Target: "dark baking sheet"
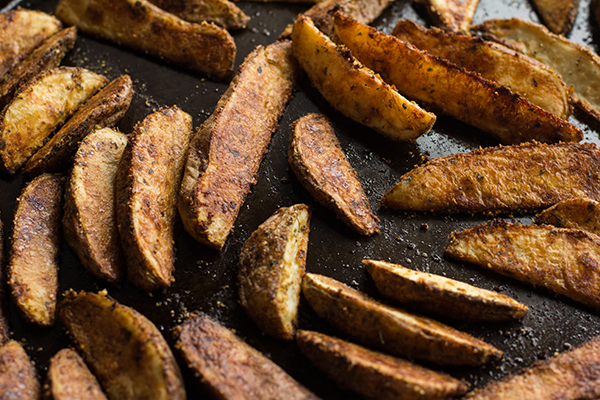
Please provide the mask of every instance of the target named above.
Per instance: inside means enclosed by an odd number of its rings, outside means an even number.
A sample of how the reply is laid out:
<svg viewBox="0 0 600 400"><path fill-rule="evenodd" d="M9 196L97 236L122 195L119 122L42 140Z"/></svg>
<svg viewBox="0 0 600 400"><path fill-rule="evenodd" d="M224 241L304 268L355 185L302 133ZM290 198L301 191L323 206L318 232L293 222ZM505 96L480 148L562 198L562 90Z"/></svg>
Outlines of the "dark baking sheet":
<svg viewBox="0 0 600 400"><path fill-rule="evenodd" d="M489 324L469 324L446 321L451 325L482 338L506 352L504 361L481 368L452 368L451 374L477 387L527 366L534 362L577 345L597 335L600 330L599 312L567 299L475 267L443 259L443 250L450 232L469 227L487 219L463 215L450 217L385 212L376 208L380 198L400 177L423 159L467 151L476 147L498 144L487 134L441 115L433 130L413 143L392 143L374 132L347 119L332 109L310 85L307 80L303 80L299 91L287 109L259 171L258 182L242 208L234 230L221 254L197 244L178 224L175 282L171 288L149 294L125 284L122 288L111 287L91 277L67 246L63 243L60 274L60 292L70 289L96 291L106 288L115 299L138 310L155 322L171 345L174 341L172 331L188 311L200 309L217 318L324 399L353 399L358 397L337 387L325 378L301 355L293 343L277 341L263 335L245 315L237 301L236 264L241 246L252 231L278 208L300 202L316 204L288 168L286 155L290 123L309 112L322 112L334 121L342 146L355 169L381 222L382 233L370 239L357 235L320 206L314 206L306 270L333 277L375 296L376 292L361 264L363 258L382 259L461 280L484 288L498 290L530 306L530 313L520 322ZM211 82L197 75L138 53L80 34L76 47L62 64L81 66L114 78L124 73L132 75L136 93L131 108L118 126L128 134L135 123L160 106L175 104L193 116L197 128L211 112L228 84ZM271 43L306 5L299 4L239 2L239 6L252 18L246 30L233 33L238 49L236 68L255 45ZM11 304L11 325L15 339L23 340L43 379L50 356L70 343L59 321L51 330L24 325ZM481 0L474 23L490 18L520 17L539 21L530 3L524 0ZM388 33L398 19L411 18L424 25L431 23L423 7L404 0L399 0L373 24ZM589 8L589 0L581 0L579 15L570 39L598 50L598 32ZM24 184L24 178L17 176L0 178L0 202L3 222L8 236L16 198ZM300 327L341 335L322 321L302 301L300 311ZM190 399L203 392L201 388L182 363ZM22 1L21 6L51 12L57 1ZM598 142L598 133L572 117L572 122L584 129L586 141ZM526 215L511 218L528 222L530 218ZM0 7L8 6L8 1L0 1Z"/></svg>

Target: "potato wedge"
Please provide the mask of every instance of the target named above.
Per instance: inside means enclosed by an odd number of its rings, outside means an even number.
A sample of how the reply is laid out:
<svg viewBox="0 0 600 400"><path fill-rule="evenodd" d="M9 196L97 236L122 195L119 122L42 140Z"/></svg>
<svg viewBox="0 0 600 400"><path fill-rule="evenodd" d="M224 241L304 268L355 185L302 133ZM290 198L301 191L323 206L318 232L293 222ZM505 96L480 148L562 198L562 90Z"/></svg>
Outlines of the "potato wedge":
<svg viewBox="0 0 600 400"><path fill-rule="evenodd" d="M181 351L186 362L202 383L206 385L216 399L225 400L260 399L265 400L320 400L313 393L297 382L275 363L261 353L238 338L234 333L206 314L195 312L175 331L178 338L177 346Z"/></svg>
<svg viewBox="0 0 600 400"><path fill-rule="evenodd" d="M441 28L452 31L467 31L471 25L479 0L418 0L418 2L425 4L429 14L435 24Z"/></svg>
<svg viewBox="0 0 600 400"><path fill-rule="evenodd" d="M75 25L82 31L160 58L220 80L227 78L233 70L236 48L234 40L227 31L213 24L205 22L198 24L186 22L172 14L162 10L146 0L61 0L55 10L55 15L68 25Z"/></svg>
<svg viewBox="0 0 600 400"><path fill-rule="evenodd" d="M517 143L534 140L546 142L577 141L583 139L581 130L558 117L536 106L524 98L503 87L483 78L478 74L461 69L449 62L417 49L413 46L398 39L356 22L337 13L334 19L334 33L337 41L347 46L355 57L367 67L382 74L384 80L396 86L399 92L415 100L433 105L444 113L492 134L503 143Z"/></svg>
<svg viewBox="0 0 600 400"><path fill-rule="evenodd" d="M578 13L580 0L533 0L536 9L542 20L549 30L556 34L563 35L567 35L571 30Z"/></svg>
<svg viewBox="0 0 600 400"><path fill-rule="evenodd" d="M113 283L119 283L124 279L126 268L118 230L115 206L115 191L117 167L127 144L127 137L123 134L107 127L95 131L83 139L76 154L71 172L66 186L63 225L65 238L85 268L98 278Z"/></svg>
<svg viewBox="0 0 600 400"><path fill-rule="evenodd" d="M150 0L150 2L166 11L174 14L186 21L194 23L202 23L202 21L212 22L226 29L236 30L246 28L246 24L251 18L233 3L227 0Z"/></svg>
<svg viewBox="0 0 600 400"><path fill-rule="evenodd" d="M263 332L280 339L293 340L297 324L297 312L300 299L301 284L305 269L310 221L310 208L303 204L297 204L290 207L283 207L278 210L255 230L244 244L239 259L238 286L240 302L249 316L253 319Z"/></svg>
<svg viewBox="0 0 600 400"><path fill-rule="evenodd" d="M402 176L399 182L385 194L381 201L381 206L393 209L450 213L461 212L485 212L496 213L517 210L525 211L545 208L563 200L574 197L586 197L600 200L600 192L598 171L600 167L600 151L595 144L563 143L552 145L533 143L519 145L478 149L469 153L452 155L431 160Z"/></svg>
<svg viewBox="0 0 600 400"><path fill-rule="evenodd" d="M535 218L535 223L553 225L557 227L583 230L600 236L600 203L594 200L583 198L572 198L557 203L553 206L539 213Z"/></svg>
<svg viewBox="0 0 600 400"><path fill-rule="evenodd" d="M107 79L102 76L81 68L67 67L59 67L46 72L31 80L5 108L0 115L0 157L5 169L13 175L37 150L43 146L48 137L90 97L107 83Z"/></svg>
<svg viewBox="0 0 600 400"><path fill-rule="evenodd" d="M7 268L4 255L5 250L4 243L4 227L2 222L0 220L0 346L6 344L10 339L10 331L9 320L10 316L8 308L9 299L7 297L9 294L7 290Z"/></svg>
<svg viewBox="0 0 600 400"><path fill-rule="evenodd" d="M192 132L192 116L175 107L164 107L148 116L135 126L133 135L124 152L118 167L116 181L116 207L118 227L126 259L128 280L136 286L149 291L168 286L174 281L173 274L175 255L174 230L177 213L177 200L186 157Z"/></svg>
<svg viewBox="0 0 600 400"><path fill-rule="evenodd" d="M44 391L47 398L55 400L107 400L95 376L91 373L81 357L74 349L66 348L61 350L51 358L47 374L46 384L44 386Z"/></svg>
<svg viewBox="0 0 600 400"><path fill-rule="evenodd" d="M108 84L86 102L47 143L30 158L24 168L24 172L29 175L34 176L43 172L57 172L67 167L70 163L77 149L79 142L87 135L97 128L110 127L114 126L128 110L133 94L132 82L128 75L123 75Z"/></svg>
<svg viewBox="0 0 600 400"><path fill-rule="evenodd" d="M180 192L179 211L186 231L202 244L217 250L222 249L252 184L256 183L256 177L260 163L269 146L272 133L277 129L279 119L290 100L299 71L289 41L280 41L265 47L259 46L247 56L238 73L217 104L214 112L202 125L192 140Z"/></svg>
<svg viewBox="0 0 600 400"><path fill-rule="evenodd" d="M419 49L448 60L460 67L479 73L484 78L505 86L525 97L534 104L550 112L563 119L567 119L571 113L570 94L568 89L560 76L543 64L536 60L499 44L484 40L479 37L472 37L460 32L453 32L445 31L435 28L427 29L416 24L410 20L400 20L391 34L405 42L409 42Z"/></svg>
<svg viewBox="0 0 600 400"><path fill-rule="evenodd" d="M82 351L84 358L99 381L108 398L112 400L132 399L157 400L183 400L187 397L179 368L167 343L155 325L143 315L131 308L111 300L106 292L95 293L68 291L60 306L60 317L77 347Z"/></svg>
<svg viewBox="0 0 600 400"><path fill-rule="evenodd" d="M22 345L12 340L0 347L0 398L5 399L34 400L38 400L40 396L40 386L35 368L29 358Z"/></svg>
<svg viewBox="0 0 600 400"><path fill-rule="evenodd" d="M306 273L302 283L302 293L310 305L318 315L357 341L365 345L378 348L392 354L413 358L441 365L481 365L502 357L503 352L475 337L428 318L414 315L378 302L336 280L320 275Z"/></svg>
<svg viewBox="0 0 600 400"><path fill-rule="evenodd" d="M378 291L386 297L397 301L411 309L455 320L476 321L504 321L523 318L529 310L527 306L509 297L496 292L483 289L458 281L437 275L409 269L396 264L373 260L363 260L367 270L376 284Z"/></svg>
<svg viewBox="0 0 600 400"><path fill-rule="evenodd" d="M445 250L446 255L458 260L473 263L482 267L536 286L540 286L592 307L600 308L600 277L597 272L600 261L600 237L580 230L553 227L548 225L524 225L516 223L508 223L503 220L496 220L459 232L453 232L450 236L450 241Z"/></svg>
<svg viewBox="0 0 600 400"><path fill-rule="evenodd" d="M350 389L368 399L391 400L399 400L443 399L466 394L467 386L462 382L447 375L433 371L407 361L384 354L372 351L352 343L313 331L299 330L296 336L296 341L301 351L315 366L338 384L342 389Z"/></svg>
<svg viewBox="0 0 600 400"><path fill-rule="evenodd" d="M358 63L347 49L335 45L329 38L319 31L308 17L299 15L294 25L292 36L294 54L315 87L332 106L348 117L370 128L392 140L413 140L430 130L435 121L436 116L422 109L415 103L404 98L391 86L386 84L381 78L372 71Z"/></svg>
<svg viewBox="0 0 600 400"><path fill-rule="evenodd" d="M58 260L60 248L61 226L60 221L62 216L63 198L63 177L57 174L42 174L34 179L25 187L17 200L17 204L13 220L13 226L10 255L8 267L8 283L11 290L13 299L21 315L26 321L43 326L50 326L54 324L58 286Z"/></svg>
<svg viewBox="0 0 600 400"><path fill-rule="evenodd" d="M378 219L372 212L368 200L356 173L347 159L339 143L333 127L325 115L318 114L309 114L293 122L288 153L289 164L298 179L319 203L335 212L338 218L360 234L369 236L379 232Z"/></svg>

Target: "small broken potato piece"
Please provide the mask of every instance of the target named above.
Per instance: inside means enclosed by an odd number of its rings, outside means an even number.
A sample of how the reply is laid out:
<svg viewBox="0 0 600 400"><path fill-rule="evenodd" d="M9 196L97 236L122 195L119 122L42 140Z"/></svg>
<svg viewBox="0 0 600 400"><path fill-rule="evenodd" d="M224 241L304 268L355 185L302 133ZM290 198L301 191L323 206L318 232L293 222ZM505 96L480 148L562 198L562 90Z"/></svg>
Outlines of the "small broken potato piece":
<svg viewBox="0 0 600 400"><path fill-rule="evenodd" d="M63 177L56 174L44 174L37 177L26 186L18 199L14 217L10 256L8 266L8 284L11 289L13 299L21 315L26 321L43 326L50 326L54 324L58 286L58 260L60 248L61 224L63 201Z"/></svg>
<svg viewBox="0 0 600 400"><path fill-rule="evenodd" d="M580 2L579 0L533 0L536 9L542 20L549 30L558 35L567 35L571 30L577 16Z"/></svg>
<svg viewBox="0 0 600 400"><path fill-rule="evenodd" d="M233 3L227 0L148 0L152 3L168 12L173 13L183 20L194 23L202 23L202 21L212 22L226 29L236 30L246 28L246 24L251 18Z"/></svg>
<svg viewBox="0 0 600 400"><path fill-rule="evenodd" d="M288 152L289 165L296 175L298 179L319 203L335 212L337 216L351 228L363 235L369 236L379 232L378 219L373 213L356 173L350 164L341 147L331 123L323 114L309 114L300 118L293 123Z"/></svg>
<svg viewBox="0 0 600 400"><path fill-rule="evenodd" d="M239 260L238 285L240 301L246 312L265 333L280 339L293 340L297 323L297 312L300 299L301 284L305 269L309 230L310 208L302 203L289 207L284 207L279 209L253 232L242 248Z"/></svg>
<svg viewBox="0 0 600 400"><path fill-rule="evenodd" d="M600 203L594 200L583 198L571 198L557 203L553 206L543 211L535 217L535 223L553 225L557 227L583 230L600 236Z"/></svg>
<svg viewBox="0 0 600 400"><path fill-rule="evenodd" d="M10 399L29 400L39 400L40 396L40 386L35 368L21 344L12 340L0 347L0 398L8 400Z"/></svg>
<svg viewBox="0 0 600 400"><path fill-rule="evenodd" d="M425 4L431 18L437 26L446 30L455 31L467 31L471 25L479 0L418 0L418 2Z"/></svg>
<svg viewBox="0 0 600 400"><path fill-rule="evenodd" d="M66 348L61 350L51 358L47 374L47 381L44 387L44 391L47 398L55 400L107 400L95 376L91 373L81 357L74 349Z"/></svg>
<svg viewBox="0 0 600 400"><path fill-rule="evenodd" d="M60 306L60 318L76 345L82 352L85 360L105 391L108 399L171 400L185 400L186 396L182 376L170 348L158 329L152 322L140 313L109 298L107 292L93 293L68 291Z"/></svg>
<svg viewBox="0 0 600 400"><path fill-rule="evenodd" d="M363 260L367 270L373 279L379 292L386 297L395 300L408 307L449 319L469 321L506 321L514 319L522 319L528 311L528 307L521 303L509 297L496 292L478 288L468 284L441 276L409 269L396 264L373 260Z"/></svg>

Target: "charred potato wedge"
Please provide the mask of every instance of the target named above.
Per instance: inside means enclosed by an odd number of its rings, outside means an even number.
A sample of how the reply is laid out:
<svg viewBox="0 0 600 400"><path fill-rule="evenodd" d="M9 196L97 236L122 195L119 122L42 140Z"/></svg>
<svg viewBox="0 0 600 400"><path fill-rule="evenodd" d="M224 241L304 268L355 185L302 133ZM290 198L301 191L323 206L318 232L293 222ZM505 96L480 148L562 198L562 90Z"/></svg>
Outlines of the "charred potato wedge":
<svg viewBox="0 0 600 400"><path fill-rule="evenodd" d="M246 312L257 324L263 332L280 339L293 340L297 324L297 312L300 299L301 284L305 269L309 230L310 208L302 203L289 207L283 207L277 211L253 232L242 248L239 260L238 285L240 301Z"/></svg>
<svg viewBox="0 0 600 400"><path fill-rule="evenodd" d="M11 290L13 299L21 315L26 321L43 326L50 326L54 324L58 287L58 260L60 248L61 224L63 201L63 177L55 174L44 174L37 177L26 186L18 199L13 221L13 227L10 256L8 267L8 283Z"/></svg>
<svg viewBox="0 0 600 400"><path fill-rule="evenodd" d="M105 291L98 294L83 292L77 293L69 291L60 305L60 317L77 347L83 354L84 358L94 374L98 379L108 398L112 400L124 399L165 400L184 400L186 396L183 382L179 368L167 343L155 325L143 315L131 308L110 299Z"/></svg>
<svg viewBox="0 0 600 400"><path fill-rule="evenodd" d="M428 273L413 270L394 264L382 261L370 260L363 260L367 270L374 281L379 292L386 297L399 302L407 307L428 313L455 320L476 321L504 321L523 318L528 311L528 307L509 297L496 292L478 288L459 281Z"/></svg>
<svg viewBox="0 0 600 400"><path fill-rule="evenodd" d="M572 198L557 203L553 206L543 211L535 217L535 222L539 224L544 224L553 225L562 228L567 228L583 230L600 236L600 203L594 200L582 198Z"/></svg>
<svg viewBox="0 0 600 400"><path fill-rule="evenodd" d="M173 274L175 259L174 231L177 212L177 200L186 157L192 132L192 116L175 107L164 107L148 116L134 128L134 132L124 152L118 167L116 181L116 207L119 232L127 264L127 275L130 282L136 286L149 291L168 286L174 281Z"/></svg>
<svg viewBox="0 0 600 400"><path fill-rule="evenodd" d="M567 35L571 30L578 13L580 0L533 0L536 9L542 20L551 32L560 35Z"/></svg>
<svg viewBox="0 0 600 400"><path fill-rule="evenodd" d="M198 312L193 314L176 330L177 345L189 367L210 391L215 399L222 400L254 399L269 400L287 399L292 400L318 400L320 399L295 380L276 364L257 350L247 344L240 339L231 331L212 318L205 314Z"/></svg>
<svg viewBox="0 0 600 400"><path fill-rule="evenodd" d="M56 400L107 400L96 378L89 370L81 357L75 350L68 348L61 350L51 358L44 390L46 398Z"/></svg>
<svg viewBox="0 0 600 400"><path fill-rule="evenodd" d="M117 167L127 144L127 136L109 128L104 128L94 132L83 139L76 154L66 187L63 223L65 238L85 268L97 277L112 283L121 282L125 276L126 268L118 230L115 206L115 191Z"/></svg>
<svg viewBox="0 0 600 400"><path fill-rule="evenodd" d="M0 157L5 168L9 173L13 174L39 149L43 146L48 137L90 97L107 83L107 79L102 76L81 68L67 67L59 67L43 73L28 83L4 109L0 115Z"/></svg>
<svg viewBox="0 0 600 400"><path fill-rule="evenodd" d="M316 313L337 328L364 345L375 347L392 354L418 359L440 365L481 365L501 357L503 353L494 347L470 335L428 318L411 314L400 309L393 308L369 298L364 294L328 277L307 273L302 281L302 293Z"/></svg>
<svg viewBox="0 0 600 400"><path fill-rule="evenodd" d="M246 24L251 18L233 3L227 0L150 0L150 2L163 9L176 15L180 18L186 21L200 24L205 21L214 23L226 29L236 30L246 28Z"/></svg>
<svg viewBox="0 0 600 400"><path fill-rule="evenodd" d="M417 0L425 5L430 16L436 25L446 30L453 31L467 31L471 25L479 0Z"/></svg>
<svg viewBox="0 0 600 400"><path fill-rule="evenodd" d="M29 358L22 345L12 340L0 347L0 398L5 399L34 400L38 400L40 396L40 386L35 368Z"/></svg>

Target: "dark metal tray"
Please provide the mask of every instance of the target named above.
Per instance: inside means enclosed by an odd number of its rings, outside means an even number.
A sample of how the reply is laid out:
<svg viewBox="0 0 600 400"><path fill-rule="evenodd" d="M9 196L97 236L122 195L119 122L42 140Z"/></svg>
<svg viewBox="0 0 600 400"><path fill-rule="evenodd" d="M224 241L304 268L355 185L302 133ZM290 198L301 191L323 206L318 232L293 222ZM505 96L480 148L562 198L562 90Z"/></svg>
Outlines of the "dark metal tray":
<svg viewBox="0 0 600 400"><path fill-rule="evenodd" d="M485 324L447 323L482 338L507 353L501 362L481 368L454 368L449 372L477 387L590 339L600 333L600 316L598 312L567 299L478 268L443 259L443 250L450 232L472 226L487 218L462 215L450 217L416 214L403 214L381 211L377 206L383 194L424 157L435 157L498 144L490 135L441 115L432 131L412 143L392 143L376 133L343 117L324 101L305 78L287 109L259 171L258 182L242 208L234 230L222 252L211 251L196 242L178 225L175 282L171 288L147 294L125 283L121 288L111 287L93 278L81 265L67 245L63 244L59 279L61 293L68 289L96 291L106 288L115 299L140 311L157 325L170 344L174 343L172 331L187 312L200 309L217 318L324 399L353 399L359 397L338 388L319 373L300 353L295 344L278 341L263 335L246 316L237 301L237 260L241 246L254 229L280 207L302 202L316 204L290 171L287 161L287 146L291 123L305 113L318 112L328 115L334 123L342 146L362 182L371 203L381 220L382 233L371 238L358 236L321 206L314 206L306 270L333 277L375 296L376 292L361 263L364 258L382 259L461 280L484 288L498 290L530 306L530 313L520 322ZM175 104L193 116L197 128L212 111L228 83L217 83L147 56L81 34L75 47L62 64L81 66L114 78L124 73L131 74L136 92L131 108L118 126L128 134L135 123L160 106ZM236 68L256 45L272 43L296 14L309 7L302 4L240 2L239 6L252 18L246 30L233 33L238 49ZM43 379L50 356L70 343L59 321L54 328L42 329L24 324L11 304L10 320L15 339L24 341ZM481 0L474 23L490 18L519 17L538 21L538 17L527 0ZM373 25L389 33L398 19L411 18L424 25L431 23L423 7L404 0L398 0ZM579 15L569 38L598 50L598 32L589 8L589 0L581 0ZM25 182L22 176L0 178L0 204L8 238L16 199ZM300 310L300 327L339 335L302 302ZM181 362L190 398L196 398L203 390ZM57 1L21 1L20 6L52 12ZM598 142L598 133L572 117L572 122L584 129L585 141ZM528 222L530 215L513 217ZM0 8L9 3L0 0Z"/></svg>

